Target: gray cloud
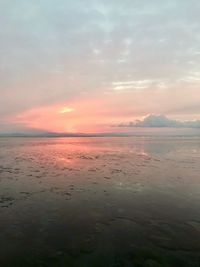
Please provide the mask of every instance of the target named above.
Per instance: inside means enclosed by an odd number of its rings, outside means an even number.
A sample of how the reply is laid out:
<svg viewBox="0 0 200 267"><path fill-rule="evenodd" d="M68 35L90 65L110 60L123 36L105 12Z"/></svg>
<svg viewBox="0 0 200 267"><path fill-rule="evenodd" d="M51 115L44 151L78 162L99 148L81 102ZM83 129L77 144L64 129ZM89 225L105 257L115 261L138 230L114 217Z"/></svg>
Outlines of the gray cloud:
<svg viewBox="0 0 200 267"><path fill-rule="evenodd" d="M200 128L200 120L188 121L182 121L170 119L167 117L163 115L154 115L152 114L147 116L142 120L138 120L131 122L123 124L123 123L118 125L118 127L159 127L163 127L182 128Z"/></svg>

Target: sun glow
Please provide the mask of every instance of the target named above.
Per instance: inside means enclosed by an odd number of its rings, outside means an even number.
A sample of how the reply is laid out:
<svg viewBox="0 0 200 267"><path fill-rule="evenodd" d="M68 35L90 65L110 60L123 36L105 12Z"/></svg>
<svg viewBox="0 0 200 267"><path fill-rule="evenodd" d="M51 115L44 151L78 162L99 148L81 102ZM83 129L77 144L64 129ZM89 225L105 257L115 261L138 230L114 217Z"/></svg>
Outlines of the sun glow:
<svg viewBox="0 0 200 267"><path fill-rule="evenodd" d="M75 110L73 108L65 107L63 108L60 110L59 109L59 113L61 113L61 114L73 112Z"/></svg>
<svg viewBox="0 0 200 267"><path fill-rule="evenodd" d="M129 121L133 120L133 116L129 114L133 114L134 110L130 109L129 101L133 101L130 96L127 92L126 98L123 99L123 114L122 111L121 95L108 95L102 94L101 97L94 95L89 98L86 94L80 98L75 100L68 103L61 102L55 104L38 107L23 111L10 117L10 121L13 123L22 125L27 128L33 129L37 129L52 132L73 132L84 133L107 132L112 132L117 130L111 126L115 125L124 120ZM128 131L132 128L121 128L118 130L123 131ZM124 102L127 103L124 108Z"/></svg>

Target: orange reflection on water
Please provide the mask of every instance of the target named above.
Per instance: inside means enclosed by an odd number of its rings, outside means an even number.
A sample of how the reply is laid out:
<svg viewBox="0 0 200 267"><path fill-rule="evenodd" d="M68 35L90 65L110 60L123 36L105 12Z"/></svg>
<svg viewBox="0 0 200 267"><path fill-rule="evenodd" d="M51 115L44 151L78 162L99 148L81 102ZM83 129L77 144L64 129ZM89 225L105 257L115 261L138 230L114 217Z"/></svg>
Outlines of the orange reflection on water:
<svg viewBox="0 0 200 267"><path fill-rule="evenodd" d="M71 157L66 157L68 158L62 157L58 157L57 160L58 161L72 165L74 163L74 159Z"/></svg>

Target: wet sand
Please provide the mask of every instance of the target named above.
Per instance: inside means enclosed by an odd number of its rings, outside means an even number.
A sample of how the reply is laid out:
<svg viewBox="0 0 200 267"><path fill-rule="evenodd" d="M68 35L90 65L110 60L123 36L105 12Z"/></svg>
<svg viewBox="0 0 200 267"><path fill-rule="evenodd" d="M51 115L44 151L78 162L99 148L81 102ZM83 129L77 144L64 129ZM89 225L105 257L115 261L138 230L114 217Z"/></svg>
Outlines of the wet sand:
<svg viewBox="0 0 200 267"><path fill-rule="evenodd" d="M200 139L193 137L129 137L105 138L0 138L0 267L49 267L53 266L82 267L129 267L133 266L140 267L164 266L169 267L200 266Z"/></svg>

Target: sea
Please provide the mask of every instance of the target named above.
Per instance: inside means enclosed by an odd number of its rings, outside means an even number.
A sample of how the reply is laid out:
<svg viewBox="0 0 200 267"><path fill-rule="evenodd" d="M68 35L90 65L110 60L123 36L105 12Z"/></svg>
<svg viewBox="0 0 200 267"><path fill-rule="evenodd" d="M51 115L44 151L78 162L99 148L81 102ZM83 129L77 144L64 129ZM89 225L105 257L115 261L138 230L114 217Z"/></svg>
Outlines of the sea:
<svg viewBox="0 0 200 267"><path fill-rule="evenodd" d="M7 267L144 267L200 267L200 136L146 136L49 138L43 137L0 137L0 267Z"/></svg>

